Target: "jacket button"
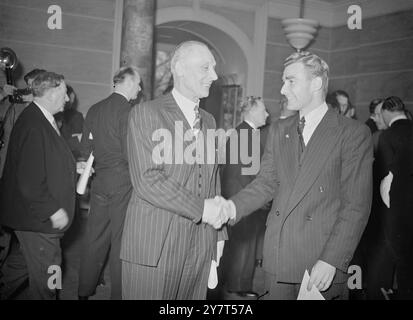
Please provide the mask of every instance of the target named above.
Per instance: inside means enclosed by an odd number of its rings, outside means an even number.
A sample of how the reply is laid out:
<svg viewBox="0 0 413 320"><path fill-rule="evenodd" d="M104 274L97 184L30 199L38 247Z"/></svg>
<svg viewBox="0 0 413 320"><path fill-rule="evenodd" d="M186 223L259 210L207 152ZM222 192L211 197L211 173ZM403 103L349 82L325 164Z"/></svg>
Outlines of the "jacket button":
<svg viewBox="0 0 413 320"><path fill-rule="evenodd" d="M280 214L279 210L277 210L275 214L277 215L275 216L279 216Z"/></svg>

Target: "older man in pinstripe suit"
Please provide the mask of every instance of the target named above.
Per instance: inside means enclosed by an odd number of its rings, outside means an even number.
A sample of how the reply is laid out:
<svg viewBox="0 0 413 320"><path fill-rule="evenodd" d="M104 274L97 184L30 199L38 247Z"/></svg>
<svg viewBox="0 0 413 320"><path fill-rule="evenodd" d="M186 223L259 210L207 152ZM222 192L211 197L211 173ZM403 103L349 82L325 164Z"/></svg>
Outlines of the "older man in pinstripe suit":
<svg viewBox="0 0 413 320"><path fill-rule="evenodd" d="M199 99L208 96L211 83L217 78L214 58L207 46L199 42L191 41L179 45L175 51L171 63L171 68L174 79L174 88L172 92L156 100L142 104L131 112L129 124L128 141L129 164L133 190L127 211L121 247L123 299L205 299L212 258L217 254L217 241L225 238L225 232L217 231L228 218L221 216L220 200L208 199L220 194L220 183L216 164L206 164L202 161L191 163L184 162L158 163L152 156L159 143L153 140L154 133L163 130L173 133L175 145L172 149L173 159L181 158L176 154L183 151L176 146L182 142L184 149L199 139L204 139L207 129L215 129L216 125L213 116L198 107ZM184 132L190 132L191 137L190 142L174 130L180 123Z"/></svg>
<svg viewBox="0 0 413 320"><path fill-rule="evenodd" d="M347 299L346 274L349 263L367 222L370 210L372 193L372 164L373 160L371 134L365 125L337 114L328 108L325 102L328 84L328 65L316 55L306 52L292 54L285 63L281 93L288 98L288 109L300 111L297 115L273 124L269 132L259 174L255 180L231 198L236 214L236 221L261 207L270 200L274 200L268 217L264 245L263 267L266 272L267 299L296 299L305 270L310 271L310 281L308 287L316 286L323 294L326 299Z"/></svg>

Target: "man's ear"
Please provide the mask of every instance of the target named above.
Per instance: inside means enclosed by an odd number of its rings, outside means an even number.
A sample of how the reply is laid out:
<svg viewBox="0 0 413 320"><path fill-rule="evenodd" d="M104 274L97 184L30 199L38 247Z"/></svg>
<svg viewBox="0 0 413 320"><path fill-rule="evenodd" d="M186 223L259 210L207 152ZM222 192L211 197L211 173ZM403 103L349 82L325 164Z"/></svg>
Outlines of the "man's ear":
<svg viewBox="0 0 413 320"><path fill-rule="evenodd" d="M312 79L311 87L313 91L322 91L322 85L323 85L321 77L316 77Z"/></svg>
<svg viewBox="0 0 413 320"><path fill-rule="evenodd" d="M183 76L185 67L184 69L183 61L181 60L180 60L176 62L175 67L175 71L178 77Z"/></svg>

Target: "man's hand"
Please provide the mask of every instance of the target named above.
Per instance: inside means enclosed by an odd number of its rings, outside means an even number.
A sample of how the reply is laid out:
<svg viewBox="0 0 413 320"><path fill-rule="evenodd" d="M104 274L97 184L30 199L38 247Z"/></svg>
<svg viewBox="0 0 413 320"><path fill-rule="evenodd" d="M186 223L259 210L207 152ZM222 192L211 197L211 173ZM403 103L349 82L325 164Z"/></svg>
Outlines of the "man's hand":
<svg viewBox="0 0 413 320"><path fill-rule="evenodd" d="M86 161L80 161L76 163L76 169L77 173L81 175L84 171L86 167L87 163ZM90 174L89 176L90 176L95 172L92 166Z"/></svg>
<svg viewBox="0 0 413 320"><path fill-rule="evenodd" d="M62 208L61 208L53 214L50 218L51 219L53 228L61 230L66 227L69 221L69 219L66 211Z"/></svg>
<svg viewBox="0 0 413 320"><path fill-rule="evenodd" d="M14 91L14 90L18 89L17 88L11 85L7 84L6 83L3 87L3 91L5 95L12 95Z"/></svg>
<svg viewBox="0 0 413 320"><path fill-rule="evenodd" d="M307 289L309 292L314 284L320 292L326 291L330 286L335 275L336 271L335 267L323 261L318 260L312 269Z"/></svg>
<svg viewBox="0 0 413 320"><path fill-rule="evenodd" d="M204 203L204 213L203 211L202 221L211 225L216 229L220 229L223 224L227 222L230 217L227 214L229 211L228 203L224 198L217 196L213 199L206 199Z"/></svg>

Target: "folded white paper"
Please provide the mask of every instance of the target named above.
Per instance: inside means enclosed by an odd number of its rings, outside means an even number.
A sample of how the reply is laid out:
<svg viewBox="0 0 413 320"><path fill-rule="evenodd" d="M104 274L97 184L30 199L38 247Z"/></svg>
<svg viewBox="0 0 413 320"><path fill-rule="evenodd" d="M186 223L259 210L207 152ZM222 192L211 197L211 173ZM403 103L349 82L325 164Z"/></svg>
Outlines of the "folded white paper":
<svg viewBox="0 0 413 320"><path fill-rule="evenodd" d="M208 280L208 287L209 289L213 289L217 286L218 282L217 269L217 264L215 260L212 260L209 277Z"/></svg>
<svg viewBox="0 0 413 320"><path fill-rule="evenodd" d="M390 191L393 178L393 175L391 171L389 171L389 174L381 181L380 188L380 193L382 200L387 207L388 208L390 208Z"/></svg>
<svg viewBox="0 0 413 320"><path fill-rule="evenodd" d="M307 270L305 270L305 271L298 295L297 300L325 300L324 298L317 288L313 285L310 291L307 290L309 279L310 281L310 276Z"/></svg>
<svg viewBox="0 0 413 320"><path fill-rule="evenodd" d="M89 157L88 159L84 170L80 177L79 177L76 190L78 194L83 195L85 192L86 188L91 172L94 159L93 152L92 152Z"/></svg>

